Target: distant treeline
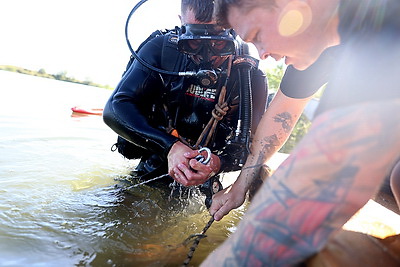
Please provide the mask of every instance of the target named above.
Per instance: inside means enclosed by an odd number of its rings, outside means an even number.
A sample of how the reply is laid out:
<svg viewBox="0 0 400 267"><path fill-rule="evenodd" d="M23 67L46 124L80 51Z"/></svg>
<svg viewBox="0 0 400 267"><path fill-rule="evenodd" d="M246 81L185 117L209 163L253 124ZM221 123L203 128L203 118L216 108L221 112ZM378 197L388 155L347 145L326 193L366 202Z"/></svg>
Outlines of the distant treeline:
<svg viewBox="0 0 400 267"><path fill-rule="evenodd" d="M39 69L38 71L30 70L24 68L8 65L0 65L0 70L2 70L14 72L31 75L46 78L58 80L63 81L92 86L109 89L114 89L108 85L104 85L98 84L88 80L84 81L78 80L74 78L70 77L67 76L67 72L62 72L55 74L49 74L43 69Z"/></svg>
<svg viewBox="0 0 400 267"><path fill-rule="evenodd" d="M0 65L0 70L5 70L47 78L76 83L94 86L103 88L112 89L111 87L102 85L96 84L90 81L80 81L66 76L66 72L62 72L57 74L47 74L42 68L38 71L27 70L27 69L16 67L14 66ZM303 114L299 119L287 141L284 145L280 150L280 152L285 153L290 153L295 146L302 138L307 132L311 124L307 117ZM268 80L269 88L269 92L275 92L278 90L282 77L284 73L284 69L283 65L278 65L275 69L266 70Z"/></svg>

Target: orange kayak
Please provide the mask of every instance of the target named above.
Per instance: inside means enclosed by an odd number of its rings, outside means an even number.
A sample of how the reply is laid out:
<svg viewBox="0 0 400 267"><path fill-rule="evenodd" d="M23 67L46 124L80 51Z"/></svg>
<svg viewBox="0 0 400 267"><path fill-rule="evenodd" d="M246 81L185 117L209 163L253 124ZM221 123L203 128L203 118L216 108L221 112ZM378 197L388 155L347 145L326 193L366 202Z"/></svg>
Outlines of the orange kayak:
<svg viewBox="0 0 400 267"><path fill-rule="evenodd" d="M71 110L75 113L85 114L92 115L102 115L103 111L103 109L101 108L87 108L76 106L74 107L72 107Z"/></svg>

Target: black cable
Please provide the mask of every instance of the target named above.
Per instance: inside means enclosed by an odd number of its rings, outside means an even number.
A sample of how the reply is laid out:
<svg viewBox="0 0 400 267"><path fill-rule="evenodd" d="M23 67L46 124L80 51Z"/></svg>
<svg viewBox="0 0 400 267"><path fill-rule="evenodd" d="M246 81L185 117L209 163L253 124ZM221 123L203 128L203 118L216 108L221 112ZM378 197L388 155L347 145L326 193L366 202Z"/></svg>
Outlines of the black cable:
<svg viewBox="0 0 400 267"><path fill-rule="evenodd" d="M149 0L141 0L135 5L129 14L126 22L125 29L125 36L127 44L131 53L133 57L141 63L141 64L150 69L157 72L168 75L185 76L194 76L198 73L192 71L184 72L176 72L164 70L153 66L138 56L138 55L133 49L129 40L128 33L128 27L130 20L132 16L142 4L148 1Z"/></svg>

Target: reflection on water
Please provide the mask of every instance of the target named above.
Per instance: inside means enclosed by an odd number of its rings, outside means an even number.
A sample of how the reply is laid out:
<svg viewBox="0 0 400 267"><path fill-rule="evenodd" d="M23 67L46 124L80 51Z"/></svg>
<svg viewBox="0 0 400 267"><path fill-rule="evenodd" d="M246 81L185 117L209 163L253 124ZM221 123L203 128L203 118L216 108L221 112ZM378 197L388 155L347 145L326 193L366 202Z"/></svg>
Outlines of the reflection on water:
<svg viewBox="0 0 400 267"><path fill-rule="evenodd" d="M21 266L25 265L64 266L177 266L182 264L191 246L182 243L189 235L201 232L210 217L204 205L204 196L198 196L190 199L168 198L169 193L145 185L127 190L129 185L121 180L126 177L135 163L124 160L120 155L109 151L117 136L103 124L100 116L71 116L71 107L78 105L93 107L102 107L111 92L97 88L0 71L0 229L0 266ZM233 231L243 212L240 208L219 222L214 222L207 232L207 238L201 240L190 265L196 266Z"/></svg>

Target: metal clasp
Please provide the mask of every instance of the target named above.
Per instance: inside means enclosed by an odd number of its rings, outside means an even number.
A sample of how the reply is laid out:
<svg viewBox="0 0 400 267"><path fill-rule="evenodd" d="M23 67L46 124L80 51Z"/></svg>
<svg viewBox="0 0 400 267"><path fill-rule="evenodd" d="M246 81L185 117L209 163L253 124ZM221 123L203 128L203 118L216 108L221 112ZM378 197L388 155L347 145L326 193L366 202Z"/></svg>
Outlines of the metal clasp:
<svg viewBox="0 0 400 267"><path fill-rule="evenodd" d="M199 161L201 163L205 165L208 164L211 159L211 154L212 154L210 149L206 147L203 147L198 150L199 155L198 155L194 158ZM201 153L201 152L205 151L207 152L207 157L205 158Z"/></svg>

